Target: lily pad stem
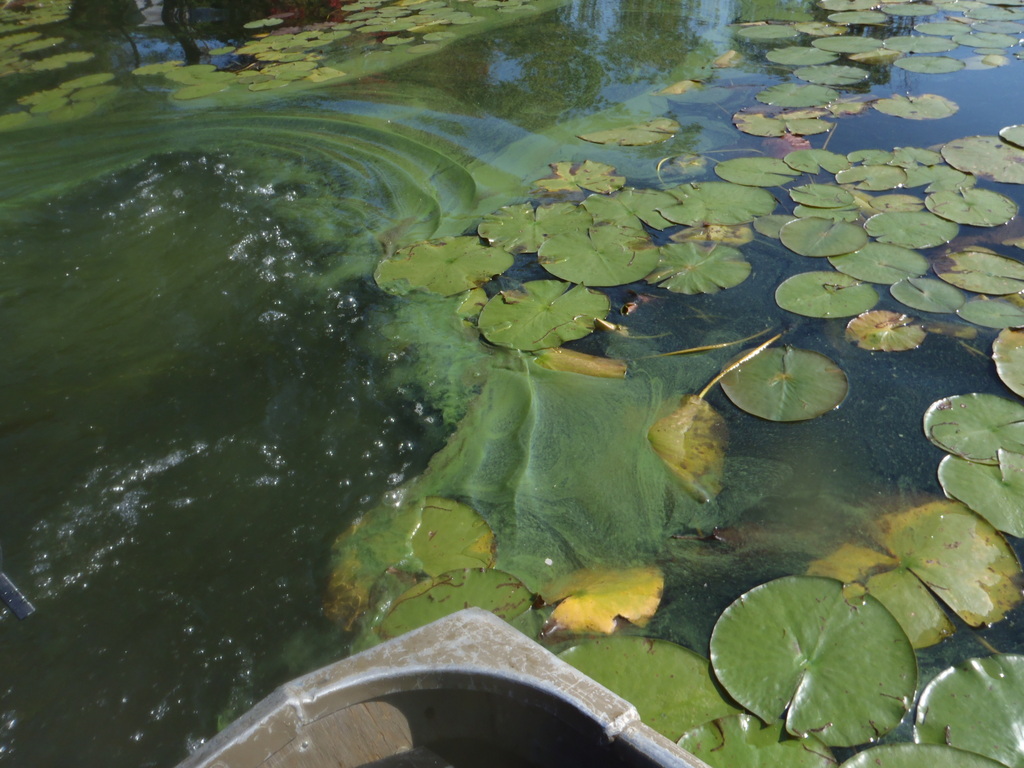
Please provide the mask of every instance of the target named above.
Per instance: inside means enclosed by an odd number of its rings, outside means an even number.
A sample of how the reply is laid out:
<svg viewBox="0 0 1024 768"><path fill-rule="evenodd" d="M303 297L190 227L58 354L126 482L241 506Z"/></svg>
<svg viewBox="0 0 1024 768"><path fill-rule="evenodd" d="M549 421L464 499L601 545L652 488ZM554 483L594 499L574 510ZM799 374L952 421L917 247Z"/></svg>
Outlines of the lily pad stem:
<svg viewBox="0 0 1024 768"><path fill-rule="evenodd" d="M709 390L730 372L740 366L754 357L780 338L784 334L781 332L771 338L742 356L737 360L726 367L707 384L697 396L697 400L703 400Z"/></svg>

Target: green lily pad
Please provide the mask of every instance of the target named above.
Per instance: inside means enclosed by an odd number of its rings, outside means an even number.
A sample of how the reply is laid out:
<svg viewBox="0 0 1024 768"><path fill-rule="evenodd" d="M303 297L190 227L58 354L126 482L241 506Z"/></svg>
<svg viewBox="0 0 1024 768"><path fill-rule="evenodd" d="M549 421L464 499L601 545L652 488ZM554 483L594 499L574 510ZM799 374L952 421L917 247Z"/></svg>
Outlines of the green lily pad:
<svg viewBox="0 0 1024 768"><path fill-rule="evenodd" d="M849 54L866 52L882 47L882 42L873 38L848 35L836 36L816 39L812 43L813 47L831 52Z"/></svg>
<svg viewBox="0 0 1024 768"><path fill-rule="evenodd" d="M868 237L863 227L856 224L815 217L799 218L781 227L780 238L783 244L791 250L801 255L812 257L825 257L851 253L858 250L867 244Z"/></svg>
<svg viewBox="0 0 1024 768"><path fill-rule="evenodd" d="M838 58L837 54L811 47L795 46L773 49L766 54L767 60L780 64L794 66L810 66L830 63Z"/></svg>
<svg viewBox="0 0 1024 768"><path fill-rule="evenodd" d="M930 54L948 52L957 48L958 44L946 39L934 36L902 35L885 39L883 43L886 48L903 53L925 53Z"/></svg>
<svg viewBox="0 0 1024 768"><path fill-rule="evenodd" d="M758 24L740 28L736 33L737 36L745 39L762 41L786 39L798 36L798 33L795 29L788 25L778 24Z"/></svg>
<svg viewBox="0 0 1024 768"><path fill-rule="evenodd" d="M740 711L720 694L711 674L710 661L691 651L668 641L632 636L613 637L585 641L559 654L560 658L627 700L636 707L644 723L670 739L676 740L686 731L698 725ZM678 696L681 689L688 691L685 697Z"/></svg>
<svg viewBox="0 0 1024 768"><path fill-rule="evenodd" d="M246 29L260 29L272 27L280 25L283 23L283 19L279 18L264 18L248 22L242 26Z"/></svg>
<svg viewBox="0 0 1024 768"><path fill-rule="evenodd" d="M894 66L907 71L924 74L945 74L954 72L964 68L963 61L946 56L938 56L918 55L898 59L894 62Z"/></svg>
<svg viewBox="0 0 1024 768"><path fill-rule="evenodd" d="M551 193L577 192L587 190L598 193L609 193L623 187L625 183L625 178L616 174L614 167L603 163L587 160L580 163L574 163L569 160L550 164L552 176L535 181L538 189Z"/></svg>
<svg viewBox="0 0 1024 768"><path fill-rule="evenodd" d="M688 226L703 224L734 225L747 223L760 216L770 214L778 203L770 193L762 189L723 182L700 182L673 187L666 191L678 201L676 205L659 209L663 216L670 221Z"/></svg>
<svg viewBox="0 0 1024 768"><path fill-rule="evenodd" d="M910 277L901 280L893 284L890 289L890 293L896 300L909 307L921 311L937 313L947 313L954 312L964 304L965 298L963 294L953 286L931 278Z"/></svg>
<svg viewBox="0 0 1024 768"><path fill-rule="evenodd" d="M805 316L831 318L857 315L872 308L878 300L878 295L872 287L845 274L829 271L815 271L795 275L782 282L775 291L776 302L784 309Z"/></svg>
<svg viewBox="0 0 1024 768"><path fill-rule="evenodd" d="M1019 41L1019 37L1004 34L975 31L964 31L959 34L953 36L952 41L960 45L975 48L995 48L999 49L1015 47Z"/></svg>
<svg viewBox="0 0 1024 768"><path fill-rule="evenodd" d="M948 746L936 744L888 744L869 748L859 753L842 764L839 768L1000 768L1000 764L980 755L970 753Z"/></svg>
<svg viewBox="0 0 1024 768"><path fill-rule="evenodd" d="M871 10L865 10L861 11L842 11L830 14L827 19L835 24L854 25L881 25L887 23L888 17L884 14L880 12Z"/></svg>
<svg viewBox="0 0 1024 768"><path fill-rule="evenodd" d="M439 497L427 497L422 504L421 522L411 540L412 554L421 562L423 572L430 576L437 576L445 572L459 569L492 567L494 560L494 535L484 519L472 508L455 500Z"/></svg>
<svg viewBox="0 0 1024 768"><path fill-rule="evenodd" d="M926 94L919 96L904 96L895 93L892 97L880 99L873 104L874 108L882 113L911 120L923 120L940 119L951 116L958 111L958 106L950 100L936 94Z"/></svg>
<svg viewBox="0 0 1024 768"><path fill-rule="evenodd" d="M1024 330L1012 328L1007 328L999 333L992 346L992 357L999 377L1008 388L1019 396L1024 397Z"/></svg>
<svg viewBox="0 0 1024 768"><path fill-rule="evenodd" d="M492 245L498 245L510 253L536 252L545 238L537 222L534 207L528 204L506 206L484 217L478 228L478 234Z"/></svg>
<svg viewBox="0 0 1024 768"><path fill-rule="evenodd" d="M543 242L538 251L538 260L545 270L566 281L593 286L610 286L627 284L643 278L654 269L659 259L658 250L641 227L626 227L613 224L600 223L581 231L553 235Z"/></svg>
<svg viewBox="0 0 1024 768"><path fill-rule="evenodd" d="M818 417L838 407L848 392L848 381L846 375L832 360L818 353L788 346L765 350L728 373L721 381L722 389L730 400L740 409L766 420L783 422L800 421Z"/></svg>
<svg viewBox="0 0 1024 768"><path fill-rule="evenodd" d="M465 569L446 572L417 584L395 599L387 614L375 629L384 640L403 634L469 606L483 608L506 620L510 620L523 613L532 606L533 594L515 577L502 571L490 569Z"/></svg>
<svg viewBox="0 0 1024 768"><path fill-rule="evenodd" d="M944 163L940 153L933 150L916 147L896 147L892 153L892 158L889 162L894 165L898 165L905 168L914 167L920 164L928 166Z"/></svg>
<svg viewBox="0 0 1024 768"><path fill-rule="evenodd" d="M422 242L400 249L379 264L374 275L378 286L391 293L402 294L414 289L421 289L447 296L456 294L483 284L512 266L514 259L507 251L482 244L476 236L439 239Z"/></svg>
<svg viewBox="0 0 1024 768"><path fill-rule="evenodd" d="M1024 730L1024 656L1007 654L967 660L940 673L923 691L918 708L914 733L917 741L927 745L940 744L985 756L1012 768L1024 767L1024 747L1019 736Z"/></svg>
<svg viewBox="0 0 1024 768"><path fill-rule="evenodd" d="M997 226L1007 223L1017 214L1018 208L1015 202L1002 194L986 189L971 188L962 190L945 190L932 193L925 200L926 207L932 212L944 218L961 224L986 227Z"/></svg>
<svg viewBox="0 0 1024 768"><path fill-rule="evenodd" d="M1024 289L1024 264L1013 259L985 250L978 249L955 252L936 258L931 265L940 279L957 287L979 293L1002 295L1018 292Z"/></svg>
<svg viewBox="0 0 1024 768"><path fill-rule="evenodd" d="M958 225L926 211L914 212L886 212L874 215L866 221L864 227L867 233L881 242L913 249L934 247L949 242L955 238L959 231Z"/></svg>
<svg viewBox="0 0 1024 768"><path fill-rule="evenodd" d="M985 327L1002 329L1024 325L1024 309L1006 300L986 297L979 297L968 301L956 311L959 317L971 323Z"/></svg>
<svg viewBox="0 0 1024 768"><path fill-rule="evenodd" d="M997 465L989 465L967 460L953 455L948 455L939 463L938 478L946 495L965 504L999 530L1018 537L1024 536L1024 456L999 449L997 453Z"/></svg>
<svg viewBox="0 0 1024 768"><path fill-rule="evenodd" d="M952 21L941 21L937 22L920 22L914 26L914 30L923 34L937 36L949 37L963 31L963 24Z"/></svg>
<svg viewBox="0 0 1024 768"><path fill-rule="evenodd" d="M173 98L179 100L192 100L206 97L224 90L230 86L231 82L216 81L184 86L173 93Z"/></svg>
<svg viewBox="0 0 1024 768"><path fill-rule="evenodd" d="M781 721L766 725L752 715L738 714L708 722L684 734L677 744L713 768L758 768L765 765L776 765L788 768L835 768L836 763L827 747L813 736L806 739L787 738Z"/></svg>
<svg viewBox="0 0 1024 768"><path fill-rule="evenodd" d="M862 281L890 285L909 277L918 277L926 273L930 264L923 256L915 251L897 246L880 243L871 242L856 252L832 257L828 260L838 271Z"/></svg>
<svg viewBox="0 0 1024 768"><path fill-rule="evenodd" d="M710 249L691 242L665 245L660 248L660 259L655 269L646 278L647 282L657 284L674 292L686 294L709 294L738 285L748 277L751 271L751 266L737 249L723 245L713 245Z"/></svg>
<svg viewBox="0 0 1024 768"><path fill-rule="evenodd" d="M817 149L800 149L789 153L782 159L795 170L805 173L816 174L823 170L833 174L850 167L850 162L845 156L825 150Z"/></svg>
<svg viewBox="0 0 1024 768"><path fill-rule="evenodd" d="M794 201L803 205L820 208L838 208L853 205L855 198L849 191L835 185L819 184L805 184L790 189L789 194Z"/></svg>
<svg viewBox="0 0 1024 768"><path fill-rule="evenodd" d="M932 4L920 2L903 2L901 3L887 3L882 6L881 10L889 15L916 16L925 16L937 13L938 9Z"/></svg>
<svg viewBox="0 0 1024 768"><path fill-rule="evenodd" d="M827 103L837 98L839 94L834 89L819 85L802 85L794 83L785 83L772 86L755 94L755 98L761 102L769 105L789 108L804 107L813 107Z"/></svg>
<svg viewBox="0 0 1024 768"><path fill-rule="evenodd" d="M1016 146L1024 148L1024 125L1013 125L1002 128L998 134L1003 140Z"/></svg>
<svg viewBox="0 0 1024 768"><path fill-rule="evenodd" d="M907 179L906 172L898 166L867 164L841 171L836 174L836 181L841 184L849 184L860 190L877 191L895 189L904 185Z"/></svg>
<svg viewBox="0 0 1024 768"><path fill-rule="evenodd" d="M968 460L993 465L998 463L998 451L1002 449L1018 453L1024 453L1024 405L998 396L980 393L974 393L943 398L933 403L926 412L924 418L924 431L929 440L943 450Z"/></svg>
<svg viewBox="0 0 1024 768"><path fill-rule="evenodd" d="M768 157L745 157L731 159L720 162L715 168L715 174L726 181L747 186L764 187L778 186L786 183L799 174L780 159Z"/></svg>
<svg viewBox="0 0 1024 768"><path fill-rule="evenodd" d="M645 122L614 129L579 135L578 138L588 142L599 144L609 144L623 146L641 146L659 143L672 138L682 128L678 122L669 118L658 118Z"/></svg>
<svg viewBox="0 0 1024 768"><path fill-rule="evenodd" d="M1003 140L997 136L973 136L951 141L943 146L941 152L947 163L957 170L991 179L999 182L1020 184L1024 182L1024 149Z"/></svg>
<svg viewBox="0 0 1024 768"><path fill-rule="evenodd" d="M611 196L591 195L583 201L582 206L593 215L596 220L605 221L618 224L635 226L636 218L656 229L664 229L673 225L659 213L661 208L675 204L676 199L664 191L656 190L640 190L627 188Z"/></svg>
<svg viewBox="0 0 1024 768"><path fill-rule="evenodd" d="M924 209L924 201L915 196L906 194L892 193L894 194L882 195L870 199L870 207L876 212L905 212L920 211Z"/></svg>
<svg viewBox="0 0 1024 768"><path fill-rule="evenodd" d="M822 8L833 11L855 11L871 9L878 5L877 0L819 0L817 5Z"/></svg>
<svg viewBox="0 0 1024 768"><path fill-rule="evenodd" d="M807 135L814 135L830 131L834 124L824 120L819 116L809 117L796 117L783 113L773 116L758 112L741 111L733 115L733 122L739 131L752 135L766 137L780 137L789 134L802 136Z"/></svg>
<svg viewBox="0 0 1024 768"><path fill-rule="evenodd" d="M830 746L854 745L874 739L894 728L909 708L917 685L916 659L910 644L896 620L874 597L852 598L845 595L839 581L791 575L754 588L730 605L717 621L711 640L711 658L716 676L732 697L767 723L785 714L786 731L801 738L811 733ZM871 659L871 664L851 664L850 659Z"/></svg>
<svg viewBox="0 0 1024 768"><path fill-rule="evenodd" d="M797 68L793 73L797 78L814 84L843 86L852 85L863 82L869 75L868 71L860 68L843 65L825 64Z"/></svg>
<svg viewBox="0 0 1024 768"><path fill-rule="evenodd" d="M793 216L783 214L758 217L753 223L754 229L760 234L775 239L779 239L779 234L782 226L794 219Z"/></svg>
<svg viewBox="0 0 1024 768"><path fill-rule="evenodd" d="M527 351L560 346L565 342L584 337L593 331L595 320L604 318L610 309L610 302L607 296L578 285L566 291L566 284L560 281L531 281L523 284L522 290L507 290L493 296L484 307L477 323L483 336L495 344Z"/></svg>
<svg viewBox="0 0 1024 768"><path fill-rule="evenodd" d="M854 223L860 220L860 212L855 206L851 206L842 208L820 208L801 205L796 205L793 212L795 217L802 218L818 218L827 219L838 222L843 222Z"/></svg>
<svg viewBox="0 0 1024 768"><path fill-rule="evenodd" d="M883 310L873 310L857 316L848 323L846 330L846 337L862 349L891 352L912 350L919 347L926 337L926 331L905 314Z"/></svg>
<svg viewBox="0 0 1024 768"><path fill-rule="evenodd" d="M798 22L793 25L795 29L805 34L817 37L833 36L845 34L846 30L845 26L818 21L809 21L807 22Z"/></svg>

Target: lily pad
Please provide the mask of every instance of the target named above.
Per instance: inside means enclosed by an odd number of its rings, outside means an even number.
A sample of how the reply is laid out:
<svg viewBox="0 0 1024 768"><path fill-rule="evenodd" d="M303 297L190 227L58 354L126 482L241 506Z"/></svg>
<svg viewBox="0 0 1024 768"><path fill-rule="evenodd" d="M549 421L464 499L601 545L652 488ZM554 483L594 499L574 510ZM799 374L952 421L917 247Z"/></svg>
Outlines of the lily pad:
<svg viewBox="0 0 1024 768"><path fill-rule="evenodd" d="M961 307L957 311L958 316L971 323L985 327L1005 329L1024 325L1024 309L1014 303L1001 299L986 297L979 297L968 301Z"/></svg>
<svg viewBox="0 0 1024 768"><path fill-rule="evenodd" d="M478 234L492 245L498 245L510 253L536 252L543 241L544 235L537 223L534 207L530 203L506 206L484 217L478 228Z"/></svg>
<svg viewBox="0 0 1024 768"><path fill-rule="evenodd" d="M974 393L943 398L933 403L927 410L924 417L924 431L929 440L943 450L971 461L994 465L998 463L998 451L1002 449L1017 453L1024 453L1024 404L989 394Z"/></svg>
<svg viewBox="0 0 1024 768"><path fill-rule="evenodd" d="M810 66L830 63L838 58L837 54L811 47L795 46L773 49L766 54L767 59L775 63L794 66Z"/></svg>
<svg viewBox="0 0 1024 768"><path fill-rule="evenodd" d="M907 71L924 74L945 74L954 72L964 68L963 61L946 56L937 56L919 55L900 58L894 62L894 66Z"/></svg>
<svg viewBox="0 0 1024 768"><path fill-rule="evenodd" d="M798 32L789 25L777 24L756 24L740 28L736 33L737 36L751 40L764 41L786 39L798 36Z"/></svg>
<svg viewBox="0 0 1024 768"><path fill-rule="evenodd" d="M382 289L392 293L403 294L413 289L421 289L447 296L454 295L483 284L512 266L514 259L507 251L482 244L476 236L439 239L422 242L400 249L380 263L375 272L375 280Z"/></svg>
<svg viewBox="0 0 1024 768"><path fill-rule="evenodd" d="M947 142L942 148L941 152L947 163L956 169L1000 182L1020 184L1024 182L1024 150L996 136L973 136Z"/></svg>
<svg viewBox="0 0 1024 768"><path fill-rule="evenodd" d="M1024 748L1019 737L1024 727L1024 656L1007 654L971 659L941 672L922 692L915 727L915 739L924 744L941 744L985 756L1013 768L1024 766Z"/></svg>
<svg viewBox="0 0 1024 768"><path fill-rule="evenodd" d="M880 99L873 104L874 108L882 113L911 120L924 120L939 119L951 116L957 112L958 106L947 98L933 94L926 94L919 96L904 96L895 93L892 97Z"/></svg>
<svg viewBox="0 0 1024 768"><path fill-rule="evenodd" d="M1009 143L1019 147L1024 147L1024 125L1013 125L1002 128L999 133L1000 138Z"/></svg>
<svg viewBox="0 0 1024 768"><path fill-rule="evenodd" d="M914 212L886 212L874 215L866 221L864 227L867 233L881 242L913 249L934 247L949 242L955 238L959 231L958 225L926 211Z"/></svg>
<svg viewBox="0 0 1024 768"><path fill-rule="evenodd" d="M703 182L683 185L665 190L679 202L674 206L659 209L665 218L675 223L691 226L702 224L734 225L748 223L760 216L770 214L778 203L769 192L762 189L722 182Z"/></svg>
<svg viewBox="0 0 1024 768"><path fill-rule="evenodd" d="M740 111L733 115L733 122L739 131L752 135L766 137L781 137L789 135L801 136L821 134L830 130L834 124L822 119L821 116L803 117L792 116L786 113L782 113L772 116L759 112Z"/></svg>
<svg viewBox="0 0 1024 768"><path fill-rule="evenodd" d="M545 602L556 606L545 626L545 633L564 631L576 633L595 633L612 634L619 626L619 620L623 619L636 626L645 626L660 605L665 579L657 567L632 568L588 569L574 572L541 590Z"/></svg>
<svg viewBox="0 0 1024 768"><path fill-rule="evenodd" d="M794 83L785 83L772 86L755 94L755 98L759 101L769 105L789 108L800 107L812 107L827 103L838 97L838 92L831 88L819 85L802 85Z"/></svg>
<svg viewBox="0 0 1024 768"><path fill-rule="evenodd" d="M656 119L615 129L579 135L578 138L588 142L599 144L609 144L623 146L641 146L659 143L672 138L682 128L678 122L669 118L656 118Z"/></svg>
<svg viewBox="0 0 1024 768"><path fill-rule="evenodd" d="M610 309L610 302L607 296L578 285L566 290L566 284L560 281L534 281L524 283L521 290L507 290L493 296L484 307L477 323L483 336L495 344L527 351L560 346L565 342L584 337L593 331L596 320L604 318Z"/></svg>
<svg viewBox="0 0 1024 768"><path fill-rule="evenodd" d="M836 182L851 185L860 190L877 191L893 189L903 186L907 179L905 171L900 166L867 164L841 171L836 174Z"/></svg>
<svg viewBox="0 0 1024 768"><path fill-rule="evenodd" d="M798 173L780 159L768 157L746 157L726 160L719 163L715 168L716 175L728 182L749 186L762 187L779 186L792 180Z"/></svg>
<svg viewBox="0 0 1024 768"><path fill-rule="evenodd" d="M574 373L601 378L625 378L627 370L626 361L604 357L592 355L560 347L541 350L535 358L537 364L550 370Z"/></svg>
<svg viewBox="0 0 1024 768"><path fill-rule="evenodd" d="M776 302L784 309L804 316L829 318L836 317L847 317L859 314L872 308L878 300L878 294L871 286L841 273L830 271L813 271L792 276L779 285L775 293Z"/></svg>
<svg viewBox="0 0 1024 768"><path fill-rule="evenodd" d="M825 150L817 149L800 149L789 153L782 159L795 170L806 173L817 174L821 169L833 174L850 167L850 162L845 156Z"/></svg>
<svg viewBox="0 0 1024 768"><path fill-rule="evenodd" d="M587 160L580 163L565 161L550 164L552 175L534 182L539 190L551 193L573 193L586 190L598 193L609 193L623 187L625 183L625 178L617 175L614 167L603 163Z"/></svg>
<svg viewBox="0 0 1024 768"><path fill-rule="evenodd" d="M829 262L839 271L858 280L889 285L909 277L917 277L923 275L929 269L929 263L923 256L915 251L898 246L872 242L855 252L828 258Z"/></svg>
<svg viewBox="0 0 1024 768"><path fill-rule="evenodd" d="M992 346L992 357L999 377L1008 388L1019 396L1024 397L1024 330L1015 328L1007 328L999 333Z"/></svg>
<svg viewBox="0 0 1024 768"><path fill-rule="evenodd" d="M692 651L668 641L641 637L622 636L587 640L561 653L560 658L632 703L637 709L644 723L673 741L691 728L719 717L724 717L741 711L723 698L712 677L710 662ZM681 690L686 690L686 696L679 696Z"/></svg>
<svg viewBox="0 0 1024 768"><path fill-rule="evenodd" d="M864 750L842 764L839 768L1000 768L1000 764L981 755L969 753L952 747L938 744L886 744Z"/></svg>
<svg viewBox="0 0 1024 768"><path fill-rule="evenodd" d="M714 293L738 285L748 277L751 271L751 266L737 249L723 245L717 245L707 248L692 242L664 245L660 250L660 260L656 268L645 279L650 283L655 283L674 292L686 294Z"/></svg>
<svg viewBox="0 0 1024 768"><path fill-rule="evenodd" d="M543 242L538 251L538 260L545 270L566 281L593 286L610 286L627 284L641 279L650 273L658 263L659 253L642 227L625 227L612 224L598 224L583 231L552 235Z"/></svg>
<svg viewBox="0 0 1024 768"><path fill-rule="evenodd" d="M830 359L819 353L787 346L783 348L765 350L728 373L721 381L722 389L730 400L740 409L766 420L783 422L800 421L818 417L836 408L844 400L848 390L848 381L845 373Z"/></svg>
<svg viewBox="0 0 1024 768"><path fill-rule="evenodd" d="M836 764L829 749L816 738L794 739L784 734L781 720L765 726L758 718L745 714L736 714L708 722L684 734L677 744L713 768L755 768L765 765L776 765L791 768L835 768Z"/></svg>
<svg viewBox="0 0 1024 768"><path fill-rule="evenodd" d="M854 201L854 197L850 192L835 185L819 184L806 184L789 189L790 197L796 202L807 206L823 208L839 208L851 205Z"/></svg>
<svg viewBox="0 0 1024 768"><path fill-rule="evenodd" d="M937 275L946 282L963 289L980 293L1002 295L1018 292L1024 289L1024 264L1013 259L985 250L978 249L961 251L945 255L934 260L932 266Z"/></svg>
<svg viewBox="0 0 1024 768"><path fill-rule="evenodd" d="M956 49L959 45L950 40L934 36L902 35L885 39L883 43L886 48L903 53L925 53L930 54L948 52Z"/></svg>
<svg viewBox="0 0 1024 768"><path fill-rule="evenodd" d="M913 318L903 314L884 310L875 310L857 316L848 323L846 330L846 337L863 349L889 352L910 350L919 347L925 338L926 332L921 326L915 323Z"/></svg>
<svg viewBox="0 0 1024 768"><path fill-rule="evenodd" d="M411 540L413 555L421 562L423 572L431 576L437 576L444 572L457 569L491 567L494 561L494 537L492 531L480 515L470 507L457 501L441 497L427 497L422 505L421 522Z"/></svg>
<svg viewBox="0 0 1024 768"><path fill-rule="evenodd" d="M1016 216L1018 208L1015 202L1002 194L990 190L975 188L959 190L945 190L932 193L925 200L926 207L932 212L944 218L961 224L987 227L998 226L1006 223Z"/></svg>
<svg viewBox="0 0 1024 768"><path fill-rule="evenodd" d="M873 38L850 35L841 35L817 39L812 42L813 47L831 52L847 54L862 53L876 49L882 46L882 41Z"/></svg>
<svg viewBox="0 0 1024 768"><path fill-rule="evenodd" d="M696 395L685 395L672 412L658 420L649 430L648 438L655 452L662 458L690 495L701 503L709 501L721 492L728 433L724 420L706 401Z"/></svg>
<svg viewBox="0 0 1024 768"><path fill-rule="evenodd" d="M896 300L909 307L921 311L937 313L947 313L954 312L964 304L965 298L963 294L953 286L931 278L910 277L901 280L893 284L890 289L890 293Z"/></svg>
<svg viewBox="0 0 1024 768"><path fill-rule="evenodd" d="M871 10L864 10L862 11L842 11L831 14L828 17L829 21L837 24L852 25L881 25L887 23L888 17L884 14L880 12Z"/></svg>
<svg viewBox="0 0 1024 768"><path fill-rule="evenodd" d="M673 224L662 216L658 209L676 204L676 199L664 191L656 190L642 190L626 188L611 196L599 195L590 195L583 201L582 206L593 215L596 220L606 221L622 225L635 225L635 220L639 219L652 228L659 229L668 228Z"/></svg>
<svg viewBox="0 0 1024 768"><path fill-rule="evenodd" d="M868 71L860 68L843 65L826 64L820 65L800 67L793 71L794 76L807 82L822 85L847 86L863 82L869 75Z"/></svg>
<svg viewBox="0 0 1024 768"><path fill-rule="evenodd" d="M517 579L508 573L491 569L466 569L446 572L417 584L395 599L386 615L375 630L384 640L400 635L469 606L483 608L506 620L511 620L531 607L534 595Z"/></svg>
<svg viewBox="0 0 1024 768"><path fill-rule="evenodd" d="M997 465L988 465L949 455L940 462L938 473L939 480L946 495L965 504L999 530L1018 537L1024 536L1024 456L1000 449L997 453Z"/></svg>
<svg viewBox="0 0 1024 768"><path fill-rule="evenodd" d="M786 731L800 738L812 734L830 746L854 745L874 739L894 728L909 708L917 685L916 659L910 644L895 618L873 597L852 598L844 594L839 581L811 577L789 576L766 583L744 594L722 613L711 636L711 657L716 676L732 697L767 723L785 714ZM851 664L850 659L871 659L871 664Z"/></svg>
<svg viewBox="0 0 1024 768"><path fill-rule="evenodd" d="M851 253L858 250L867 244L868 237L862 226L847 222L815 217L808 217L795 220L784 225L780 231L780 238L783 244L791 250L801 255L812 257L825 257Z"/></svg>

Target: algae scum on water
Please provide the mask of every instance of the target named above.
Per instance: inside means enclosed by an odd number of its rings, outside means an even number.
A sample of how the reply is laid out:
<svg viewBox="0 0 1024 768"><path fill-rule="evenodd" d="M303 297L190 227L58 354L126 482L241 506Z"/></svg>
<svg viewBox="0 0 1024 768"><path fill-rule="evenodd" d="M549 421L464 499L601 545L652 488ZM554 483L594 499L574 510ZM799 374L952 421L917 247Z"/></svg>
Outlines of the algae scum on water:
<svg viewBox="0 0 1024 768"><path fill-rule="evenodd" d="M374 384L438 427L438 450L367 501L333 546L323 604L332 636L357 650L469 605L486 607L635 703L647 722L712 765L1021 766L1024 753L1012 734L1024 727L1024 682L1015 627L1024 581L1016 546L1024 530L1024 277L1019 185L1024 183L1024 114L964 100L1021 68L1024 9L1019 2L824 0L816 4L737 5L724 20L699 6L686 41L674 40L629 4L402 1L348 4L317 20L277 14L247 22L245 36L188 61L155 56L124 71L100 71L80 40L45 33L62 19L52 5L5 7L0 36L6 85L65 70L40 90L25 87L0 120L10 145L40 146L67 122L95 131L106 118L124 132L117 142L98 143L107 165L88 158L26 160L38 183L10 178L23 197L5 204L12 212L160 152L215 151L257 168L282 195L274 210L320 257L302 267L295 290L313 304L355 286L374 300L362 317L362 352L387 361ZM529 30L581 43L573 55L519 53ZM115 122L131 111L143 130ZM185 132L166 121L170 115L193 123ZM616 12L616 32L598 33ZM654 29L644 46L630 35ZM651 18L676 18L666 5Z"/></svg>

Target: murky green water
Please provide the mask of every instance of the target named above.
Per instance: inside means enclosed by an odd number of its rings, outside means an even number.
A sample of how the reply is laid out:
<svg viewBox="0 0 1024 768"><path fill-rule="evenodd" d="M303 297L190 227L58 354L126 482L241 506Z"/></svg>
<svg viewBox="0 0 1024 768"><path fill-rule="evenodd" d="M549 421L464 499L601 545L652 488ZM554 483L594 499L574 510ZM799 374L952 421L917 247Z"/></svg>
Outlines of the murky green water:
<svg viewBox="0 0 1024 768"><path fill-rule="evenodd" d="M460 233L502 203L520 200L552 161L589 158L613 164L635 187L657 184L657 161L666 156L768 146L733 129L730 116L785 72L765 65L761 47L733 39L725 24L801 12L805 4L577 0L505 20L405 64L369 66L365 77L299 90L174 102L166 86L129 74L137 65L183 57L172 31L130 13L117 23L119 3L74 3L81 13L46 29L97 56L67 72L20 72L0 78L3 104L79 75L111 71L123 90L91 116L0 134L0 322L6 345L0 376L0 442L3 567L39 608L28 621L0 615L0 763L19 765L170 765L280 683L346 653L348 637L321 614L330 543L354 518L396 498L396 488L420 474L448 435L437 392L418 361L446 364L426 330L405 349L388 342L397 300L378 291L369 274L384 251L434 233ZM842 339L843 322L782 317L770 293L782 276L806 267L772 241L753 243L754 277L728 292L653 305L629 322L634 336L662 336L660 350L700 345L723 328L739 336L784 322L790 343L829 354L855 383L847 403L826 418L784 428L731 411L720 392L709 396L729 420L735 454L800 467L800 478L750 513L743 536L781 520L816 536L833 525L829 503L940 492L933 473L941 454L920 436L920 415L937 397L964 392L1004 392L986 357L967 354L957 339L935 335L914 359L865 355ZM910 123L871 114L842 121L828 145L832 151L932 145L1023 121L1002 95L1014 92L1022 63L1013 59L1003 68L924 76L878 67L869 85L879 95L927 90L960 103L954 118ZM704 587L671 592L652 628L663 636L699 646L723 606L745 588L781 572L768 540L712 562L680 555L675 582ZM684 130L669 144L637 148L586 147L572 137L590 123L663 114L677 118ZM742 50L748 63L718 71L706 97L680 100L649 94L692 73L696 57ZM248 36L237 20L193 27L190 39L206 51ZM936 666L974 649L967 635L932 652ZM1004 651L1020 645L1013 618L991 634ZM698 380L729 356L725 353L680 376ZM984 352L995 331L983 331L975 345Z"/></svg>

